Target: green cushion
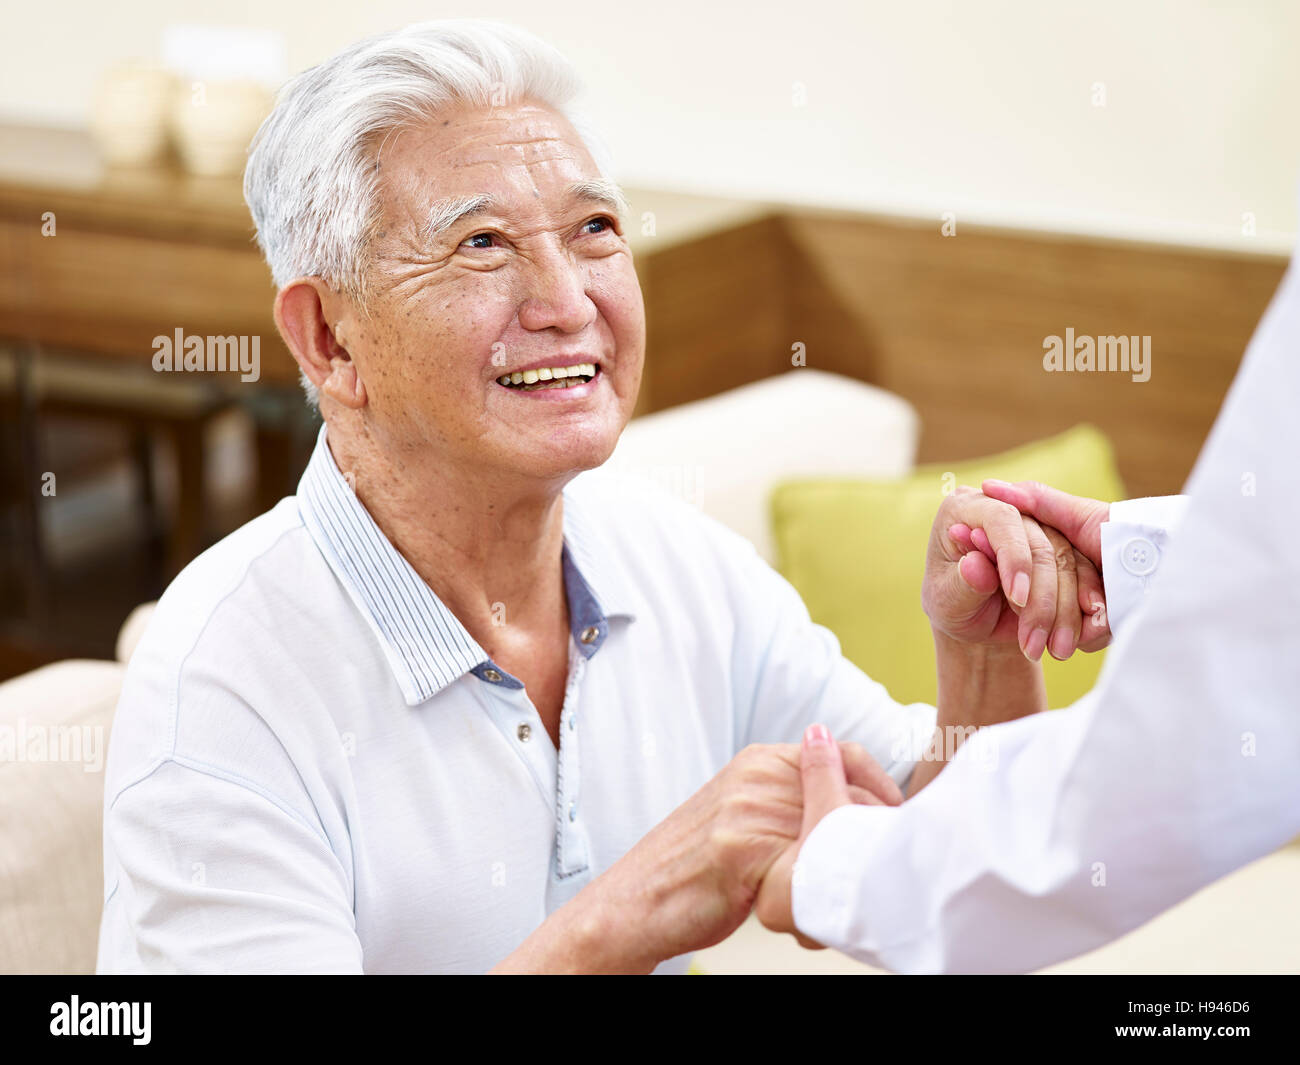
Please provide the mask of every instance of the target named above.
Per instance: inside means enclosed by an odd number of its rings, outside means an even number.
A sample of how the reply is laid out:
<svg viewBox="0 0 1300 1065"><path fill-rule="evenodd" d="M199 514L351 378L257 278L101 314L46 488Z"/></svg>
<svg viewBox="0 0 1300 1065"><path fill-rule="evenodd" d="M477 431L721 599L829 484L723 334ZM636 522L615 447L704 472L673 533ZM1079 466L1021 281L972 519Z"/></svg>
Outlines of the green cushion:
<svg viewBox="0 0 1300 1065"><path fill-rule="evenodd" d="M921 589L929 532L944 493L963 483L978 489L982 479L1037 480L1077 495L1111 501L1123 498L1123 488L1108 439L1093 426L1081 425L1057 436L987 458L921 467L906 478L888 481L830 478L789 480L776 485L771 502L779 569L800 593L814 620L830 628L838 637L845 655L903 702L935 702L936 686L932 633L921 607ZM1065 664L1043 657L1050 706L1070 705L1094 684L1103 655L1077 653Z"/></svg>

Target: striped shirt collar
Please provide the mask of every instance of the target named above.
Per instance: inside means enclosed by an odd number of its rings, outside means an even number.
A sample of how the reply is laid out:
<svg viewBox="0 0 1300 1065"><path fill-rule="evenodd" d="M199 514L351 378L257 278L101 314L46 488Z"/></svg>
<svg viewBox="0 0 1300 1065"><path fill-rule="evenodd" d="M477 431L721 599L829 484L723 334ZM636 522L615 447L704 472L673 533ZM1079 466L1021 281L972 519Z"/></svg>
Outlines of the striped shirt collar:
<svg viewBox="0 0 1300 1065"><path fill-rule="evenodd" d="M468 672L512 688L522 684L491 661L487 653L391 543L359 500L334 460L322 424L311 459L299 483L297 497L304 524L330 566L377 635L408 705L419 705ZM608 636L610 617L634 618L633 596L619 579L615 568L602 566L602 553L612 549L565 495L562 564L572 632L577 650L590 659Z"/></svg>

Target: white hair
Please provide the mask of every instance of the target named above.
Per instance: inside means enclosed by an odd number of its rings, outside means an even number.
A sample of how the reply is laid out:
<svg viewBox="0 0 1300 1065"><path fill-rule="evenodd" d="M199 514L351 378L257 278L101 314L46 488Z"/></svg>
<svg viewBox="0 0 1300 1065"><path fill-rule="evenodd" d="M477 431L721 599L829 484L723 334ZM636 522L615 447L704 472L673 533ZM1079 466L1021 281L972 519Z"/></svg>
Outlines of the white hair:
<svg viewBox="0 0 1300 1065"><path fill-rule="evenodd" d="M280 90L274 110L262 124L251 145L244 180L244 194L256 227L256 237L278 288L299 277L317 276L365 306L370 243L379 220L378 150L389 132L426 121L448 106L505 107L527 99L554 110L571 123L606 180L611 170L607 147L589 121L573 105L584 89L577 71L558 50L524 29L488 20L450 19L424 22L362 40L293 78ZM314 385L302 374L302 383L313 406L319 401Z"/></svg>

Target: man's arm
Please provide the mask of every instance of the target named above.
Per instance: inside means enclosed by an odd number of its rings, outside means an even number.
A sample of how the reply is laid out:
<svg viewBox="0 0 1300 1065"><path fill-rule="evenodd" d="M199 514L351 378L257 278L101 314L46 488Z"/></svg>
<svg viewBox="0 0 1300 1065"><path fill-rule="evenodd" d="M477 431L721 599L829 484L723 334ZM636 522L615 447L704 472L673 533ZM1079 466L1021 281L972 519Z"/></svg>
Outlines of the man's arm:
<svg viewBox="0 0 1300 1065"><path fill-rule="evenodd" d="M748 746L699 791L650 832L636 846L556 912L492 971L496 973L647 973L663 960L720 943L746 919L770 865L798 838L802 822L799 748L792 744ZM859 746L851 744L842 749L847 775L845 801L867 805L900 804L903 795L878 764Z"/></svg>
<svg viewBox="0 0 1300 1065"><path fill-rule="evenodd" d="M346 873L324 837L320 825L279 799L220 772L168 758L110 798L104 815L108 897L101 924L97 970L101 973L361 973L362 963Z"/></svg>
<svg viewBox="0 0 1300 1065"><path fill-rule="evenodd" d="M1109 640L1104 617L1088 609L1094 601L1104 603L1100 577L1092 561L1079 553L1061 531L1020 512L1013 504L963 487L944 499L932 527L921 603L932 622L938 679L937 720L932 740L909 780L908 794L913 797L929 784L976 729L1019 718L1048 709L1040 662L1045 649L1064 660L1078 647L1092 650Z"/></svg>
<svg viewBox="0 0 1300 1065"><path fill-rule="evenodd" d="M105 812L105 833L110 889L101 929L98 972L282 973L362 973L363 962L348 877L317 820L246 780L170 757L119 791ZM550 917L497 968L497 972L648 972L663 960L720 942L746 918L766 869L800 832L799 750L793 745L749 747L611 868ZM858 747L846 747L850 802L899 804L903 797L881 767Z"/></svg>
<svg viewBox="0 0 1300 1065"><path fill-rule="evenodd" d="M812 722L824 723L836 737L863 744L912 795L924 788L975 728L1047 709L1039 661L1054 634L1067 630L1071 643L1090 648L1104 631L1081 613L1080 601L1101 596L1100 579L1084 559L1076 575L1076 554L1061 534L1023 516L1015 507L961 487L943 503L932 530L922 599L934 630L939 680L937 706L902 704L842 655L838 640L826 627L814 623L794 587L757 556L749 542L712 522L704 523L721 572L727 575L733 613L739 623L731 660L738 695L736 733L742 742L787 742L797 739Z"/></svg>
<svg viewBox="0 0 1300 1065"><path fill-rule="evenodd" d="M936 630L934 634L938 680L936 728L929 747L914 769L906 791L908 798L913 797L935 778L960 747L978 728L1039 712L1047 708L1047 698L1040 663L1027 660L1018 647L964 644Z"/></svg>

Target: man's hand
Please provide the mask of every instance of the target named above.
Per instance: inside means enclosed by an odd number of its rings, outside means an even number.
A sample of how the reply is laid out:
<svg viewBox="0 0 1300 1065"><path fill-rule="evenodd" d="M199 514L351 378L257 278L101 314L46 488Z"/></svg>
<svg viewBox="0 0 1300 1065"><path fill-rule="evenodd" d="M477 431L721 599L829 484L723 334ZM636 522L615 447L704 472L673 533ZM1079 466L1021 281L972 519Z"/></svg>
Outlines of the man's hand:
<svg viewBox="0 0 1300 1065"><path fill-rule="evenodd" d="M799 745L750 745L607 870L549 918L496 971L647 972L663 960L718 943L732 933L750 913L765 875L785 850L799 838L804 818ZM904 799L899 787L861 746L850 743L841 747L847 801L875 805L899 805Z"/></svg>
<svg viewBox="0 0 1300 1065"><path fill-rule="evenodd" d="M785 850L799 838L804 814L799 745L784 744L747 746L705 786L652 831L609 871L631 888L636 904L617 919L635 924L638 914L652 934L659 960L716 944L732 933L750 913L764 876ZM848 801L872 805L901 804L903 793L877 762L856 744L845 744L843 751Z"/></svg>
<svg viewBox="0 0 1300 1065"><path fill-rule="evenodd" d="M813 725L805 732L801 754L801 774L803 809L800 833L796 841L786 847L774 863L763 880L755 907L755 914L768 930L792 933L800 944L810 949L822 949L822 945L805 936L795 927L792 911L792 887L798 853L807 837L826 814L852 801L840 749L823 725Z"/></svg>
<svg viewBox="0 0 1300 1065"><path fill-rule="evenodd" d="M1013 503L992 498L963 485L944 499L932 527L922 594L923 606L937 634L961 643L994 646L1016 644L1027 659L1037 662L1045 650L1064 661L1079 647L1094 649L1109 639L1104 623L1104 593L1097 567L1056 528L1021 513Z"/></svg>

